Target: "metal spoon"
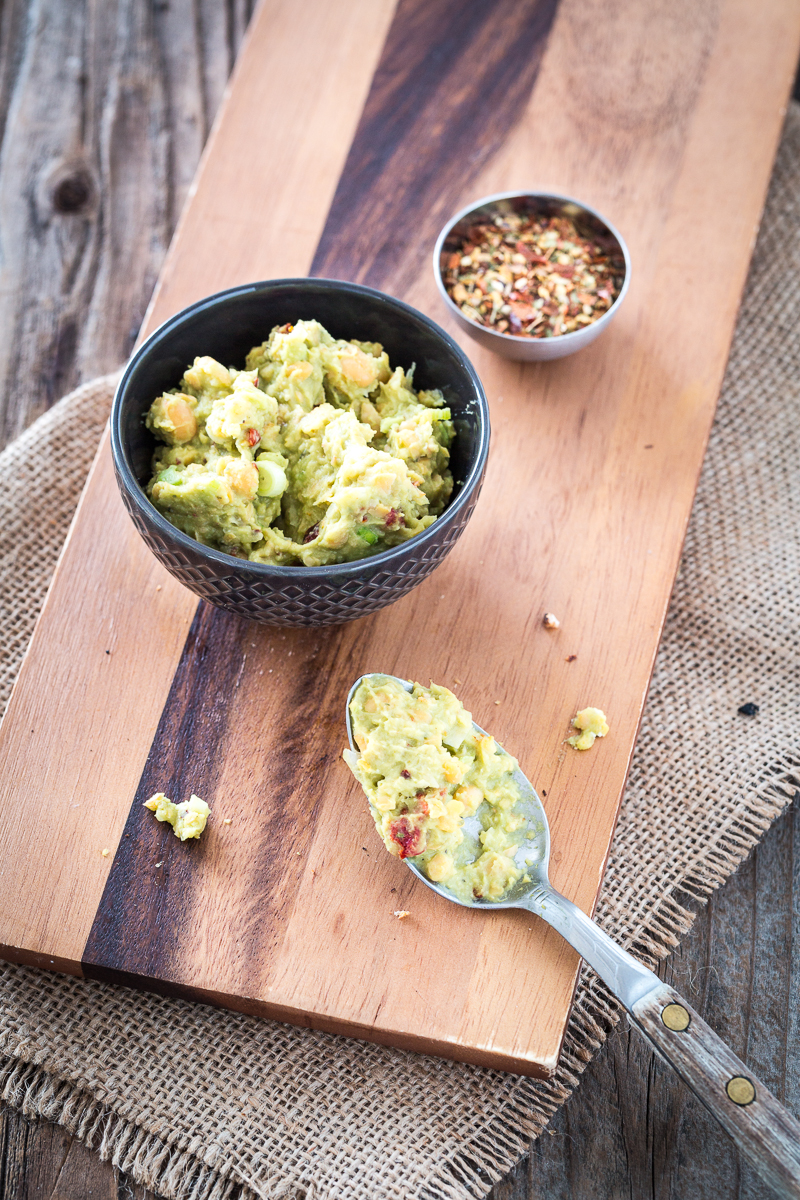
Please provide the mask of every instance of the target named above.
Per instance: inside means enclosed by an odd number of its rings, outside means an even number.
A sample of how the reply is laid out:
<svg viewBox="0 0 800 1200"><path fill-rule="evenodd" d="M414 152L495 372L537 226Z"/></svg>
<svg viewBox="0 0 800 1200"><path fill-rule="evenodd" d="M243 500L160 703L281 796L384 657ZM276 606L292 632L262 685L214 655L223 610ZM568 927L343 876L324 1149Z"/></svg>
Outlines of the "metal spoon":
<svg viewBox="0 0 800 1200"><path fill-rule="evenodd" d="M523 796L515 811L524 814L532 838L523 838L516 862L531 882L518 881L501 901L476 900L470 905L459 900L444 885L431 882L409 858L404 861L425 885L450 902L493 910L519 908L536 914L557 930L588 963L627 1010L636 1026L661 1057L670 1064L721 1124L760 1175L780 1196L800 1199L800 1124L722 1041L681 996L616 943L578 907L551 886L548 876L550 833L544 808L530 781L518 769L513 776ZM349 706L360 684L367 678L393 678L408 692L413 684L393 676L361 676L352 687L347 699L346 724L351 748L355 749ZM477 837L481 827L477 816L464 821L466 834ZM486 733L474 723L475 732Z"/></svg>

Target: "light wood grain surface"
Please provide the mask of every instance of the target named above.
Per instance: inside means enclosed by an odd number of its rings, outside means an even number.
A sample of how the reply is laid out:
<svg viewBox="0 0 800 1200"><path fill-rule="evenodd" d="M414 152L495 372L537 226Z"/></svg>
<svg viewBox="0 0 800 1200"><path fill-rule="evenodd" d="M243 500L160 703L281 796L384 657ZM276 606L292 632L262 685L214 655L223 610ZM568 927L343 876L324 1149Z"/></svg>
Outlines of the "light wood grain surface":
<svg viewBox="0 0 800 1200"><path fill-rule="evenodd" d="M636 267L627 303L606 337L575 359L524 369L468 347L491 396L496 431L483 500L461 543L432 579L387 611L334 632L232 632L242 666L228 701L218 791L208 799L237 813L234 827L210 835L188 863L202 921L192 934L163 938L152 955L84 954L84 969L323 1027L539 1075L555 1068L577 970L577 956L529 919L446 910L419 886L407 892L412 921L391 925L391 888L410 888L393 863L378 854L367 870L359 848L370 843L369 822L335 753L343 702L353 675L376 667L414 678L460 679L467 704L517 754L546 796L554 842L553 883L588 911L595 902L717 395L797 51L800 12L778 0L754 13L741 0L728 0L712 23L704 11L664 24L656 85L643 100L635 64L654 31L640 6L632 5L608 44L593 37L576 0L564 0L555 17L530 101L467 188L473 196L537 175L604 208L628 237ZM1 832L13 887L3 904L1 940L17 958L76 969L139 780L195 608L195 600L161 575L133 533L109 484L107 450L101 449L0 736L7 778ZM321 6L298 57L288 6L278 0L260 8L156 297L152 319L223 285L277 273L312 256L339 170L364 153L381 120L357 123L372 77L416 29L414 4L392 8L371 5L360 23L350 7ZM591 754L577 756L562 746L574 710L599 703L610 713L615 734ZM437 311L428 268L397 289L426 311ZM601 80L591 124L574 70L576 43L591 78ZM395 201L394 180L375 175L372 209L376 223ZM289 762L293 779L284 855L269 833L289 803L281 772ZM297 120L296 108L312 88L324 62L323 106ZM266 732L283 749L253 770L251 749ZM540 627L545 608L561 613L563 627L555 637ZM315 190L296 235L293 198ZM314 713L297 710L297 679L311 689ZM406 981L420 960L439 964L411 989ZM365 275L394 284L380 257ZM738 197L736 206L715 205L720 186ZM263 876L269 868L272 902L264 909ZM136 838L144 820L139 812L125 832ZM37 804L50 822L29 826ZM236 164L247 159L247 182L238 180ZM263 797L275 797L266 826Z"/></svg>
<svg viewBox="0 0 800 1200"><path fill-rule="evenodd" d="M704 1196L765 1200L767 1193L740 1165L730 1143L675 1078L654 1060L634 1033L619 1032L589 1068L580 1088L527 1160L491 1193L494 1200L558 1200L602 1196L690 1200ZM712 901L663 973L754 1066L776 1091L796 1106L799 1099L795 965L781 947L798 943L799 832L797 811L781 819L752 858ZM132 1L100 11L92 36L78 41L76 52L84 74L117 77L131 52L148 67L149 84L139 91L141 141L119 141L131 155L160 129L166 171L191 158L193 113L203 110L203 87L225 79L231 43L209 33L224 7L207 14L173 3L174 20L199 34L190 54L170 60L172 41L157 42L146 11ZM143 1193L95 1159L63 1131L29 1123L5 1109L0 1132L0 1195L2 1199L101 1196L140 1200ZM53 28L36 20L36 5L21 2L4 9L2 26L3 118L25 90L60 85L61 47L48 38ZM45 325L27 328L37 335L33 376L11 372L2 396L7 428L21 429L62 387ZM104 329L88 328L91 285L73 311L87 375L117 364L100 356L111 340L127 351L135 333L114 302ZM30 241L26 270L4 286L10 329L35 302L39 279L53 270L52 244ZM158 239L150 247L133 242L124 279L117 271L110 286L123 294L137 289L146 297L151 256L158 257ZM98 164L99 211L125 211L124 189L132 186L131 177L109 170L110 154ZM31 161L18 158L12 170L5 158L0 166L3 221L24 187ZM96 84L106 101L85 113L84 135L91 144L101 118L113 113L121 88ZM186 71L189 83L168 113L160 106L169 71ZM79 222L64 222L61 237L66 248L81 248L82 229ZM36 162L36 147L50 136L49 126L28 126L25 131ZM121 222L114 231L118 243L136 232ZM67 381L78 381L75 357L67 359ZM773 1036L777 1027L788 1030L786 1040ZM114 53L95 54L96 42ZM180 179L166 180L177 193ZM69 149L54 140L55 153ZM129 50L125 36L140 44ZM97 208L87 218L98 222ZM122 127L112 124L116 139Z"/></svg>

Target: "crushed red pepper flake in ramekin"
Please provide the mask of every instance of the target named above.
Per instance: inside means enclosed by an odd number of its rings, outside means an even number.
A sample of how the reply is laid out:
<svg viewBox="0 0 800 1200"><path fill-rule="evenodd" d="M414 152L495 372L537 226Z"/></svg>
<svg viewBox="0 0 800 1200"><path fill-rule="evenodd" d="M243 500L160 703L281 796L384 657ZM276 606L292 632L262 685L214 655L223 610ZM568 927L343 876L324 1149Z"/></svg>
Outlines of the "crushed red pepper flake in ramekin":
<svg viewBox="0 0 800 1200"><path fill-rule="evenodd" d="M447 293L467 318L498 332L533 338L548 338L572 332L592 323L608 312L620 292L624 279L624 262L594 238L582 235L569 217L497 212L474 224L467 232L460 246L447 256L443 276Z"/></svg>

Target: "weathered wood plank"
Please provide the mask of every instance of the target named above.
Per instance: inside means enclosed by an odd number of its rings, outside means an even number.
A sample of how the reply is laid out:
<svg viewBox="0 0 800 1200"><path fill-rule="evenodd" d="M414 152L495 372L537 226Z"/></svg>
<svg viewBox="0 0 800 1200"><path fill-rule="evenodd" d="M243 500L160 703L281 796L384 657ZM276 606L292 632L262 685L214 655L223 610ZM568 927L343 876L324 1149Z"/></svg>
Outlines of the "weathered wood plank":
<svg viewBox="0 0 800 1200"><path fill-rule="evenodd" d="M86 0L52 6L39 0L11 0L0 13L0 323L6 333L0 341L0 446L79 381L116 368L130 353L255 0L184 0L152 5L141 0L112 0L99 6Z"/></svg>
<svg viewBox="0 0 800 1200"><path fill-rule="evenodd" d="M90 1200L157 1200L153 1193L138 1185L99 1157L61 1127L45 1122L30 1122L11 1109L3 1108L0 1113L0 1200Z"/></svg>

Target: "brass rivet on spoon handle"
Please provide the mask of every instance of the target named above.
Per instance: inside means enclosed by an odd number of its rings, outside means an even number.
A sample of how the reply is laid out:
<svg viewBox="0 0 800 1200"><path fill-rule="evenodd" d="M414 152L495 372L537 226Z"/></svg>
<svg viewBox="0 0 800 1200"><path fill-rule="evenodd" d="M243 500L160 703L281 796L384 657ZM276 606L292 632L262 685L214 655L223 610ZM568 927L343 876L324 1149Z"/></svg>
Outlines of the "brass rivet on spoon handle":
<svg viewBox="0 0 800 1200"><path fill-rule="evenodd" d="M691 1018L686 1008L677 1003L670 1003L662 1010L661 1017L663 1024L672 1031L679 1032L685 1031L689 1026Z"/></svg>
<svg viewBox="0 0 800 1200"><path fill-rule="evenodd" d="M743 1076L735 1076L730 1079L726 1085L726 1092L729 1098L736 1104L740 1106L745 1106L753 1102L756 1098L756 1089L751 1080Z"/></svg>

